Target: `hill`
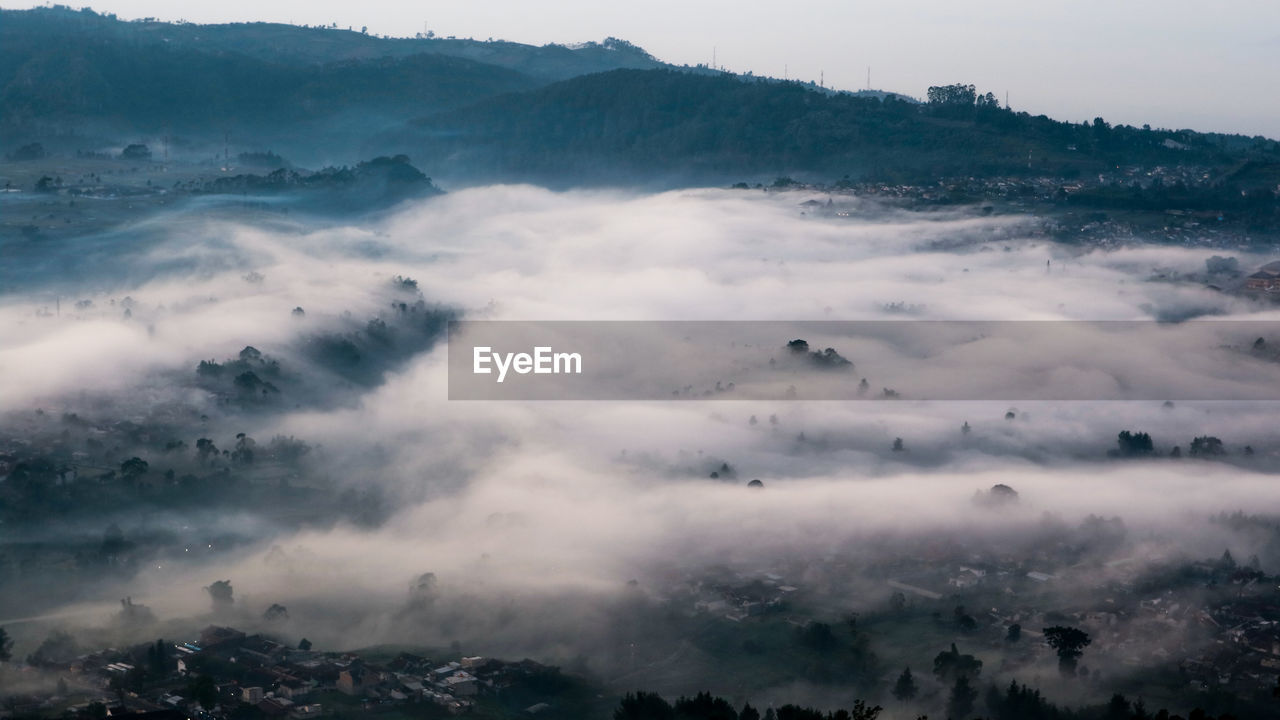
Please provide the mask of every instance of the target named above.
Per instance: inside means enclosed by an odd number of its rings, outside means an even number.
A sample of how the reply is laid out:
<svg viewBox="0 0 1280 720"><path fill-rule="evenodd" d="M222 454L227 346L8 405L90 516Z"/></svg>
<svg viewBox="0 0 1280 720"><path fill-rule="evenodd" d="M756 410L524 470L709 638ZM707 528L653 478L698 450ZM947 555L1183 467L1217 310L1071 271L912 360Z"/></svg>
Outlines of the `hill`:
<svg viewBox="0 0 1280 720"><path fill-rule="evenodd" d="M0 128L8 146L68 134L122 143L162 135L184 136L188 143L221 145L228 133L241 145L256 148L273 147L317 164L350 159L359 138L418 116L456 108L499 94L535 88L557 79L620 67L656 67L662 65L639 48L615 39L570 48L444 38L398 39L372 37L357 31L260 23L208 25L121 21L113 16L59 7L20 11L0 10Z"/></svg>
<svg viewBox="0 0 1280 720"><path fill-rule="evenodd" d="M1051 175L1071 178L1119 165L1199 165L1229 169L1249 160L1271 162L1280 159L1280 145L1267 139L1110 125L1100 118L1090 123L1067 123L1002 108L990 95L980 96L972 86L941 86L929 103L816 90L805 85L762 78L685 73L667 70L619 70L580 77L523 92L494 96L467 107L423 117L384 142L425 162L490 177L509 177L544 182L560 179L617 181L632 177L687 178L692 181L722 180L736 175L758 179L808 176L830 180L842 177L911 181L960 176Z"/></svg>
<svg viewBox="0 0 1280 720"><path fill-rule="evenodd" d="M467 182L524 180L554 185L600 182L663 185L733 181L770 182L777 177L832 181L934 182L941 177L1014 177L1099 178L1121 166L1196 168L1183 174L1230 187L1274 189L1280 146L1267 139L1087 122L1071 123L1002 108L994 97L962 84L930 88L927 103L886 92L842 92L803 83L665 65L634 45L615 39L570 47L450 38L379 38L354 30L259 23L212 25L119 20L113 16L58 7L0 12L0 127L6 156L38 141L55 156L118 151L129 143L148 143L196 162L225 165L230 152L273 150L299 166L344 165L361 158L405 154L435 177ZM1106 187L1095 199L1098 205L1133 204ZM1220 209L1225 201L1214 196L1201 203Z"/></svg>
<svg viewBox="0 0 1280 720"><path fill-rule="evenodd" d="M422 54L452 57L501 67L547 81L620 68L657 68L665 65L643 50L617 38L568 46L557 44L538 46L500 40L445 37L390 38L371 35L354 28L300 26L263 22L207 25L149 20L123 21L111 14L98 14L90 9L76 10L63 6L26 10L0 10L0 37L19 48L40 44L50 39L73 38L113 39L136 45L164 44L207 53L234 53L273 63L293 65L354 61Z"/></svg>

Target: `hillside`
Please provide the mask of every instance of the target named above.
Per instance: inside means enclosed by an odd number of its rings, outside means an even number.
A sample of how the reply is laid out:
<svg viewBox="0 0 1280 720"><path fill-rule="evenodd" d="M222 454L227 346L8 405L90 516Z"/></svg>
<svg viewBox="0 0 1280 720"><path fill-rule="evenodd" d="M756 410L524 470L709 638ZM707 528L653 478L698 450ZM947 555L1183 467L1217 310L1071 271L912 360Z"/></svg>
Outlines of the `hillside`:
<svg viewBox="0 0 1280 720"><path fill-rule="evenodd" d="M687 177L693 180L722 179L736 175L767 179L784 175L810 176L831 180L846 176L912 181L943 176L1048 174L1071 178L1121 164L1235 166L1247 159L1275 162L1280 153L1275 141L1192 132L1112 126L1101 119L1081 125L1010 111L962 86L945 86L958 97L926 104L815 90L807 86L768 79L665 71L618 70L573 79L537 89L485 99L471 106L419 119L386 142L429 163L448 163L479 175L510 176L544 182L557 178L616 180L630 176Z"/></svg>
<svg viewBox="0 0 1280 720"><path fill-rule="evenodd" d="M122 21L113 15L58 6L21 11L0 10L0 38L15 49L39 45L51 39L74 38L112 39L136 45L164 44L207 53L235 53L270 62L297 65L396 57L426 53L464 59L518 71L529 76L548 81L619 68L653 68L665 66L642 49L616 38L570 46L552 44L540 46L498 40L445 37L388 38L365 34L360 28L308 27L263 22L210 25L153 21Z"/></svg>
<svg viewBox="0 0 1280 720"><path fill-rule="evenodd" d="M249 148L273 147L314 163L351 159L361 138L414 117L456 108L503 93L533 89L553 80L620 67L655 67L661 65L641 49L616 39L573 48L439 38L385 39L337 28L308 28L266 23L204 25L122 21L110 16L58 7L23 11L0 10L0 124L7 151L27 142L71 135L117 144L163 135L177 135L177 145L218 146L228 134L237 145Z"/></svg>
<svg viewBox="0 0 1280 720"><path fill-rule="evenodd" d="M273 150L300 166L342 165L376 156L405 154L431 175L457 182L532 181L556 186L596 182L660 184L770 182L777 177L834 181L932 182L941 177L1053 176L1065 180L1098 177L1121 166L1197 168L1196 179L1271 190L1280 148L1269 139L1111 125L1101 119L1073 124L1002 108L995 98L964 84L931 88L928 103L885 92L842 93L808 84L665 65L634 45L614 39L572 47L449 38L378 38L353 30L256 23L209 25L118 20L114 16L57 8L0 12L0 121L5 155L38 141L55 156L118 150L129 143L164 144L164 157L203 162L235 152Z"/></svg>

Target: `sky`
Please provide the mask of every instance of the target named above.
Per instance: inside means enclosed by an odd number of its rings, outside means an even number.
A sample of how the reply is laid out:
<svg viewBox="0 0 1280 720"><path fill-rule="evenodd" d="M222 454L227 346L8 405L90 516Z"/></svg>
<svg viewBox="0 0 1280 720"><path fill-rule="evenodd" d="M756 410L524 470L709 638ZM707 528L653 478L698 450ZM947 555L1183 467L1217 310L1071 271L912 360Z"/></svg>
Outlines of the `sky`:
<svg viewBox="0 0 1280 720"><path fill-rule="evenodd" d="M1266 0L1231 0L1220 2L1082 0L1075 2L908 0L890 3L855 0L794 0L790 3L654 0L628 2L493 0L438 2L299 0L193 0L178 5L166 0L100 0L91 7L127 18L150 17L206 23L252 20L363 27L376 34L410 36L429 28L438 35L502 39L534 44L580 42L614 36L634 42L665 61L682 64L715 63L727 70L818 81L840 89L866 88L869 67L872 87L923 97L929 85L965 82L1006 97L1014 108L1074 122L1103 116L1108 122L1280 136L1280 4ZM28 7L39 4L7 1L4 8Z"/></svg>

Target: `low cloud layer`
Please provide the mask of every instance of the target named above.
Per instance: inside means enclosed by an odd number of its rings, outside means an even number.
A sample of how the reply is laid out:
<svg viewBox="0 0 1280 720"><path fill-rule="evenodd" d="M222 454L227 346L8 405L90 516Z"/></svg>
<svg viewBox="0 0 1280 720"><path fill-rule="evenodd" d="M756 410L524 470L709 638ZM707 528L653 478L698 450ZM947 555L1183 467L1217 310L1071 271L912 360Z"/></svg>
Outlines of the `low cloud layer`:
<svg viewBox="0 0 1280 720"><path fill-rule="evenodd" d="M886 585L860 575L878 547L963 536L1012 545L1092 516L1123 516L1131 542L1099 553L1090 561L1216 555L1226 547L1280 564L1265 538L1242 538L1208 522L1218 512L1280 513L1273 477L1277 453L1266 403L810 403L776 402L585 403L449 403L444 345L439 343L377 355L376 379L337 380L313 351L317 337L390 327L417 301L470 318L500 320L862 320L910 318L932 320L1147 320L1168 314L1271 321L1280 313L1197 285L1151 280L1162 271L1201 272L1210 251L1161 247L1088 252L1050 242L1032 217L976 217L963 210L915 213L846 198L848 218L804 214L805 194L709 190L643 195L508 186L471 189L408 205L368 224L310 226L300 219L255 226L212 220L191 210L153 221L147 231L173 234L133 258L128 273L102 272L72 286L54 276L29 280L36 289L0 298L0 402L9 436L36 422L34 411L144 420L173 416L175 431L228 444L236 433L295 436L315 445L311 468L343 487L383 492L390 511L372 526L338 522L287 533L246 520L247 543L224 553L171 558L82 600L109 604L126 592L167 618L200 616L208 605L202 586L229 577L247 617L276 601L291 608L290 632L344 648L411 638L436 645L459 639L478 652L574 657L605 673L623 666L608 626L629 592L663 598L682 574L715 565L750 571L811 566L811 583L843 592L849 611L885 602ZM234 357L250 345L282 367L282 400L245 412L196 382L197 363ZM1149 431L1160 457L1131 461L1108 459L1120 430ZM1163 457L1201 435L1222 437L1229 452L1222 462ZM998 510L973 503L973 495L999 483L1016 488L1021 502ZM1152 372L1183 372L1204 359L1136 353ZM830 569L833 558L849 561L837 580ZM433 573L427 600L413 593ZM1245 268L1266 259L1239 255ZM763 492L744 487L759 477Z"/></svg>

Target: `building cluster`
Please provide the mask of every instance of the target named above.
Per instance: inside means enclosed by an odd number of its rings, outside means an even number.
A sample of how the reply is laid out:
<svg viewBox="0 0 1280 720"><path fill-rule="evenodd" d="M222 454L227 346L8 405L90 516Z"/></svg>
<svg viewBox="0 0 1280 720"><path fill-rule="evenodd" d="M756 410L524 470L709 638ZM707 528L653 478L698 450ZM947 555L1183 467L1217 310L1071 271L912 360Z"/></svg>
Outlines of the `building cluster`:
<svg viewBox="0 0 1280 720"><path fill-rule="evenodd" d="M1255 562L1237 566L1228 554L1218 561L1125 557L1103 562L1073 562L1072 553L1043 552L1033 561L978 552L919 562L904 559L894 564L895 576L885 581L898 607L937 608L935 620L949 624L970 617L973 643L1001 653L1000 671L1015 671L1051 655L1039 634L1045 626L1068 625L1084 629L1092 639L1081 662L1081 673L1094 679L1155 671L1177 676L1194 690L1232 693L1241 696L1268 693L1280 685L1280 591Z"/></svg>
<svg viewBox="0 0 1280 720"><path fill-rule="evenodd" d="M69 662L26 667L31 672L55 672L67 679L58 689L63 693L67 684L91 689L71 706L61 696L24 697L18 707L32 714L53 716L60 707L75 716L91 715L95 702L107 707L113 716L140 714L162 720L168 711L177 711L182 717L215 720L241 716L249 705L262 717L303 720L355 710L378 711L414 703L431 703L449 714L466 714L485 694L499 694L518 681L554 670L531 660L511 662L476 656L440 663L405 651L386 663L371 662L354 653L321 652L288 646L265 635L249 635L230 627L208 626L195 639L163 646L164 673L149 672L141 690L129 678L139 671L137 653L111 648L83 655ZM211 680L214 702L193 697L196 678ZM550 705L542 704L529 709L531 715Z"/></svg>
<svg viewBox="0 0 1280 720"><path fill-rule="evenodd" d="M1033 213L1040 221L1038 228L1018 227L1018 237L1041 236L1063 242L1102 248L1149 242L1183 246L1234 250L1255 248L1261 241L1276 239L1252 230L1237 218L1218 209L1170 208L1159 211L1125 207L1125 193L1162 187L1213 188L1214 176L1209 168L1193 166L1132 166L1122 166L1094 175L1067 178L1054 175L953 177L926 184L882 182L842 182L830 186L789 183L783 189L825 193L825 200L808 199L798 204L803 214L841 218L860 218L857 207L846 201L849 196L864 197L920 208L935 206L977 205L986 213L1002 212ZM1117 195L1113 210L1103 210L1072 202L1072 195L1101 192Z"/></svg>
<svg viewBox="0 0 1280 720"><path fill-rule="evenodd" d="M721 615L726 619L739 623L748 618L785 610L789 607L789 599L799 588L787 583L782 576L773 572L759 571L748 573L736 573L712 579L700 579L690 578L686 587L691 592L694 612Z"/></svg>

